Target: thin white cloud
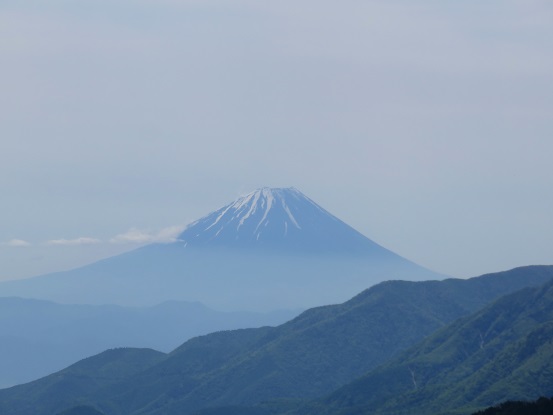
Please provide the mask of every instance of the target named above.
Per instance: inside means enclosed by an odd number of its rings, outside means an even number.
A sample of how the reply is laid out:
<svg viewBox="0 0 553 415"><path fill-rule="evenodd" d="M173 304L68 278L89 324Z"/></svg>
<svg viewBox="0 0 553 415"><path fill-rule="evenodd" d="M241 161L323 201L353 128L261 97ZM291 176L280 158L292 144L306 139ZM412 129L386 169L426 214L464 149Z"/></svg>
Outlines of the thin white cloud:
<svg viewBox="0 0 553 415"><path fill-rule="evenodd" d="M126 244L127 243L135 244L146 243L150 241L151 235L144 231L139 230L135 228L133 228L128 231L124 233L116 235L116 236L110 239L110 243Z"/></svg>
<svg viewBox="0 0 553 415"><path fill-rule="evenodd" d="M46 242L46 245L57 246L68 246L89 245L101 243L99 239L87 237L80 237L73 239L60 239L50 240Z"/></svg>
<svg viewBox="0 0 553 415"><path fill-rule="evenodd" d="M185 226L170 226L154 232L132 228L126 232L118 235L110 239L110 243L117 244L134 244L157 243L169 243L174 242L180 233L184 230Z"/></svg>
<svg viewBox="0 0 553 415"><path fill-rule="evenodd" d="M154 242L163 243L168 243L176 241L177 237L183 232L186 227L187 226L177 225L176 226L172 226L164 228L157 232L154 239Z"/></svg>
<svg viewBox="0 0 553 415"><path fill-rule="evenodd" d="M21 239L13 239L11 240L4 244L12 247L26 247L31 246L31 243Z"/></svg>

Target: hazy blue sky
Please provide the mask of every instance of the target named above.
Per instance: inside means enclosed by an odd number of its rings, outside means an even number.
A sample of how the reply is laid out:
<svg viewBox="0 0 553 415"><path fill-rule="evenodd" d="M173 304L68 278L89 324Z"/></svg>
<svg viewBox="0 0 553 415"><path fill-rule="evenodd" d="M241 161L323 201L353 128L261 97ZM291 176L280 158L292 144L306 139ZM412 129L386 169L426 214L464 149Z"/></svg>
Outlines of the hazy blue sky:
<svg viewBox="0 0 553 415"><path fill-rule="evenodd" d="M265 1L162 0L1 1L0 12L0 279L21 277L74 266L154 240L167 240L175 229L260 186L296 186L321 205L375 241L416 262L440 272L463 277L529 264L553 262L553 4L550 0L420 0Z"/></svg>

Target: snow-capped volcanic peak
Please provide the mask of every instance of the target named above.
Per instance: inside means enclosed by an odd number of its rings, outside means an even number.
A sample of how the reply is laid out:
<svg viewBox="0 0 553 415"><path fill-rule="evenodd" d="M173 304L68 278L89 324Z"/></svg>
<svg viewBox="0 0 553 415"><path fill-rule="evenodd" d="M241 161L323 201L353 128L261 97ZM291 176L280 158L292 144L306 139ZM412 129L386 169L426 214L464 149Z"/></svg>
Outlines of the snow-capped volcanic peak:
<svg viewBox="0 0 553 415"><path fill-rule="evenodd" d="M293 188L261 188L242 197L230 204L208 215L189 225L179 237L179 242L191 247L199 247L203 246L233 248L259 248L283 251L310 251L314 252L325 251L353 251L366 250L367 245L383 249L329 213L299 191Z"/></svg>
<svg viewBox="0 0 553 415"><path fill-rule="evenodd" d="M281 189L261 188L241 198L224 208L216 212L219 214L213 223L206 228L206 230L216 226L224 218L227 224L236 226L237 231L248 222L248 226L252 221L255 225L254 233L257 240L267 226L269 222L269 215L272 208L276 211L281 210L285 213L283 223L284 226L283 233L285 237L287 233L287 229L289 225L301 229L301 227L292 213L287 204L287 199L294 198L298 199L305 198L301 193L294 188L286 189ZM283 216L281 211L279 216Z"/></svg>
<svg viewBox="0 0 553 415"><path fill-rule="evenodd" d="M265 311L286 308L302 308L344 301L375 283L394 278L413 280L443 278L381 247L335 217L294 188L263 188L246 195L189 225L174 243L153 244L73 270L25 280L10 281L2 284L2 293L12 296L42 298L63 303L150 305L173 299L202 302L217 308L231 310L257 309Z"/></svg>

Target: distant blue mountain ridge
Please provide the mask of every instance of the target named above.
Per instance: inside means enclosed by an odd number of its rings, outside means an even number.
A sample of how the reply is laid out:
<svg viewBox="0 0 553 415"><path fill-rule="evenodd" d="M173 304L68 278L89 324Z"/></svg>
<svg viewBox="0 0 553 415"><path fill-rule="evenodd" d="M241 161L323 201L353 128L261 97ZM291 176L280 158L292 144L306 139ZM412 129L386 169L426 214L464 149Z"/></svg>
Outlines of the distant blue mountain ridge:
<svg viewBox="0 0 553 415"><path fill-rule="evenodd" d="M30 381L49 374L79 360L110 348L123 347L145 347L168 352L190 338L221 330L278 325L296 316L300 311L277 311L269 313L236 312L228 313L212 310L199 303L175 302L165 302L152 307L124 307L112 305L62 305L47 301L7 297L0 299L0 388Z"/></svg>

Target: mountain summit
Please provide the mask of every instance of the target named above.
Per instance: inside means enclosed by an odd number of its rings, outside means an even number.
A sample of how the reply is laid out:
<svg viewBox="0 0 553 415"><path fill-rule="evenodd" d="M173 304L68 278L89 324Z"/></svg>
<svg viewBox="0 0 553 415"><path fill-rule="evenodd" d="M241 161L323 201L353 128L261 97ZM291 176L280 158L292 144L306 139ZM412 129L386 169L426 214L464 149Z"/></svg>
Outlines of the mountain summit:
<svg viewBox="0 0 553 415"><path fill-rule="evenodd" d="M199 301L215 309L264 311L286 308L303 308L344 301L359 292L383 280L398 279L412 280L433 279L444 277L409 261L375 243L329 213L295 188L261 188L190 224L173 243L148 245L130 252L69 271L45 275L23 280L0 283L0 291L4 297L8 295L49 300L64 303L75 303L135 305L151 305L169 300Z"/></svg>
<svg viewBox="0 0 553 415"><path fill-rule="evenodd" d="M259 250L268 252L307 253L318 254L322 253L367 254L393 255L328 212L295 188L269 188L265 187L250 193L190 224L177 239L188 247L221 247L234 249Z"/></svg>

